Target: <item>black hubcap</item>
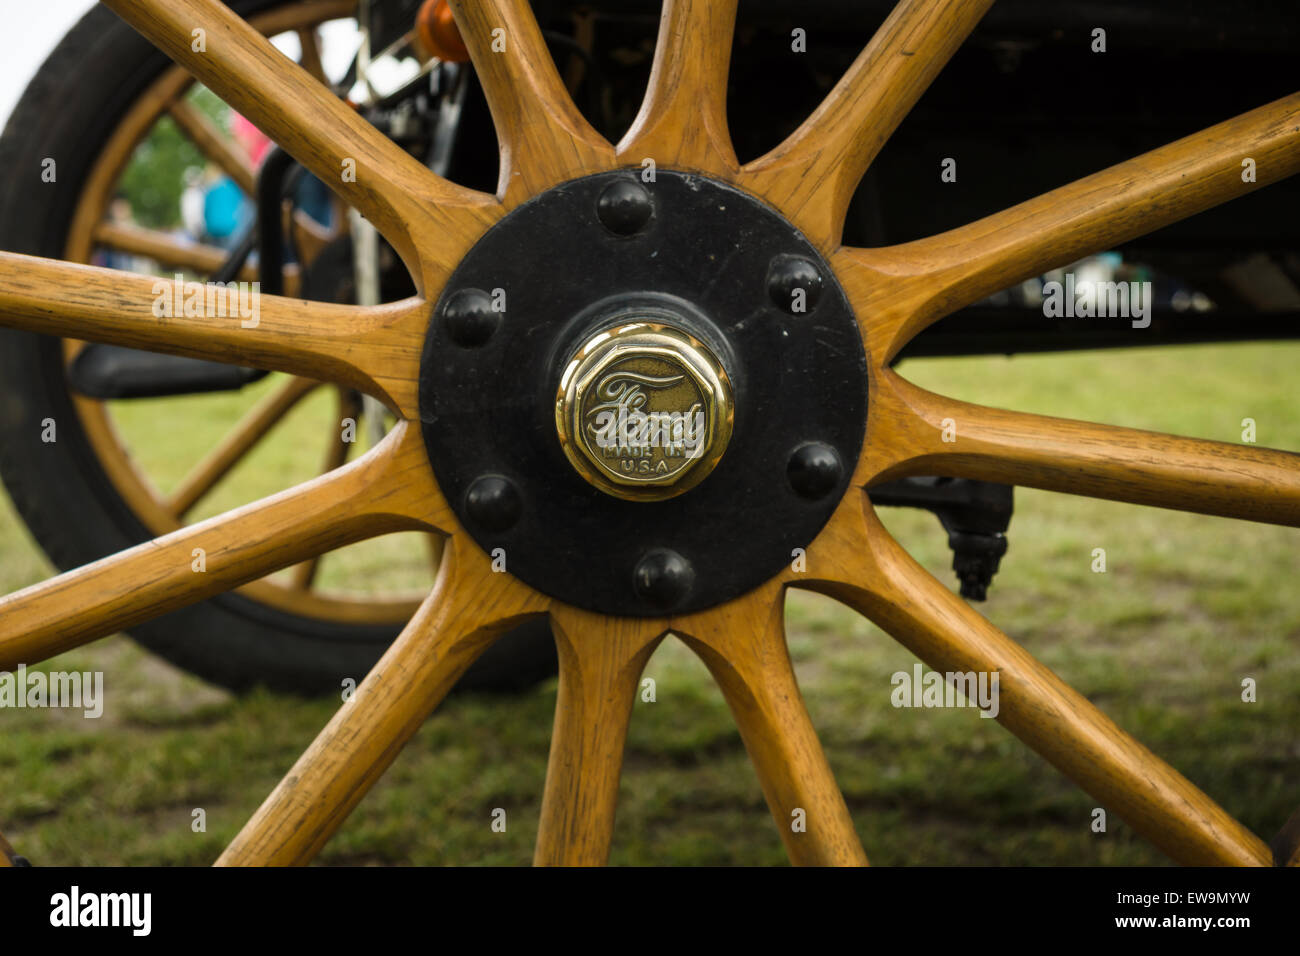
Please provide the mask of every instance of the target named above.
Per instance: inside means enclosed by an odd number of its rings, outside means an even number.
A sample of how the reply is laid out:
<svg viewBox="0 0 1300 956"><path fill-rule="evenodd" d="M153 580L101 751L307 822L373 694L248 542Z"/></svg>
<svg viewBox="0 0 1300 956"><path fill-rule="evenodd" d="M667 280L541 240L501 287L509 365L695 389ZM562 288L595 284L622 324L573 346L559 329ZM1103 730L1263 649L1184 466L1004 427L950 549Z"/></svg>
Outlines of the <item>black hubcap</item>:
<svg viewBox="0 0 1300 956"><path fill-rule="evenodd" d="M423 432L437 480L465 528L485 551L504 549L507 570L542 592L571 604L613 615L650 615L702 609L739 596L781 571L819 533L844 493L863 440L868 392L864 350L852 311L827 262L786 219L751 197L705 177L660 170L655 182L643 183L636 171L602 174L565 183L521 205L484 235L453 274L433 314L422 363L420 401ZM696 487L668 500L629 501L604 493L581 478L562 452L555 424L556 384L573 355L594 333L632 321L658 322L700 340L724 363L734 389L734 432L717 466Z"/></svg>

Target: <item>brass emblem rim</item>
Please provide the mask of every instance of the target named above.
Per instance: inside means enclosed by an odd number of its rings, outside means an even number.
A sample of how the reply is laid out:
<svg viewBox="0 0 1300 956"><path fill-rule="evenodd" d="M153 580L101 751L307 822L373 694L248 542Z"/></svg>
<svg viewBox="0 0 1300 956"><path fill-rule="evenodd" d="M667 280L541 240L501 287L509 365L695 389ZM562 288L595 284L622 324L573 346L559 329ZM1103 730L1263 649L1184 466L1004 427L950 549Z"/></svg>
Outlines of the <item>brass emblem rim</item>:
<svg viewBox="0 0 1300 956"><path fill-rule="evenodd" d="M727 447L735 423L731 381L721 363L702 341L671 325L650 321L627 321L591 336L568 363L560 379L555 406L556 430L565 456L584 479L607 494L628 500L661 500L679 495L698 485L713 471ZM689 407L661 407L684 395L695 400ZM595 401L603 384L605 402Z"/></svg>

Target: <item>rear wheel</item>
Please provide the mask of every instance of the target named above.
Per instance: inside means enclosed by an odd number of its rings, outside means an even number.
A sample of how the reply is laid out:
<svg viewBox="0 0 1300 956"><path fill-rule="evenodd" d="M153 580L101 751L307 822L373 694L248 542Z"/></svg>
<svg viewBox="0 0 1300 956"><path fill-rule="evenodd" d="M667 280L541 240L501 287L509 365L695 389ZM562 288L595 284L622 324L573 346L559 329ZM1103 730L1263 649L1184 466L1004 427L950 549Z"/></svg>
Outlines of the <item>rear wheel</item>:
<svg viewBox="0 0 1300 956"><path fill-rule="evenodd" d="M372 426L362 414L359 393L279 373L237 392L178 398L101 401L70 388L69 369L83 343L3 330L0 339L0 475L25 523L54 563L64 569L84 564L345 464L354 445L340 441L342 420L355 420L359 445ZM0 198L0 247L46 256L209 279L226 255L221 246L178 238L177 231L114 218L113 204L141 157L162 134L182 138L209 168L226 174L248 195L253 189L254 168L220 124L204 113L209 104L228 109L112 13L97 6L65 37L33 80L0 140L0 156L16 168L39 168L47 156L56 162L56 180L45 192L12 189ZM359 681L410 618L434 578L440 549L433 536L400 535L302 564L197 606L133 627L131 636L177 665L232 690L259 684L300 693L333 692L347 677ZM267 36L289 38L284 47L322 76L321 53L332 29L346 43L355 0L244 0L231 6ZM556 672L554 645L545 622L532 622L480 659L458 686L483 690L520 690ZM321 259L316 275L336 272L346 219L336 205L332 230L298 214L294 223L303 264ZM279 446L296 467L286 474L255 459L266 446ZM310 295L296 264L285 268L286 291ZM41 441L39 422L56 422L56 442ZM179 473L167 473L186 445L194 446Z"/></svg>

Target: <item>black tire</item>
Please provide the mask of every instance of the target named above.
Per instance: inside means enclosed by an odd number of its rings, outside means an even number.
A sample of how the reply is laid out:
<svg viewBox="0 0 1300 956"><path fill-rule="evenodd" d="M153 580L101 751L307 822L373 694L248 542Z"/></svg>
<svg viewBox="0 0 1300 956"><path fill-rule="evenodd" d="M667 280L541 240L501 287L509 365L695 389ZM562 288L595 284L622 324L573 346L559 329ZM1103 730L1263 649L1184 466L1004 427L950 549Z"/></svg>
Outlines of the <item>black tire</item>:
<svg viewBox="0 0 1300 956"><path fill-rule="evenodd" d="M0 138L0 168L9 171L8 186L0 195L0 249L61 259L76 202L92 164L123 115L171 62L106 8L95 7L63 39L29 85ZM92 449L68 394L59 339L0 329L0 477L34 537L56 566L66 571L148 540L152 535L115 490ZM178 666L216 684L238 690L258 685L299 694L338 693L345 678L360 680L398 633L396 627L344 625L294 615L229 593L138 626L130 632L135 640ZM556 651L544 618L508 634L485 652L461 680L459 689L512 691L524 689L557 672ZM284 0L226 0L244 17L285 4ZM57 442L41 441L41 422L48 417L57 422ZM56 160L57 182L41 183L42 160Z"/></svg>

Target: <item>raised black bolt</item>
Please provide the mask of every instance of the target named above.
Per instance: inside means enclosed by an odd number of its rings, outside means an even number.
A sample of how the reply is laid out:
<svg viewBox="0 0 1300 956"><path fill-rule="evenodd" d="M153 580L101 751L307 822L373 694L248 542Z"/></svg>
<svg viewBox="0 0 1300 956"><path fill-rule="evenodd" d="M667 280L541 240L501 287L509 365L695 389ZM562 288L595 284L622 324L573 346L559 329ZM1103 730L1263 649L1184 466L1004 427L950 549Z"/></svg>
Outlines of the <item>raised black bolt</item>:
<svg viewBox="0 0 1300 956"><path fill-rule="evenodd" d="M649 220L653 212L653 204L649 192L637 181L621 177L602 192L597 203L597 214L603 225L611 232L620 236L630 236L640 231Z"/></svg>
<svg viewBox="0 0 1300 956"><path fill-rule="evenodd" d="M787 476L791 486L799 496L811 499L820 499L834 489L840 480L843 470L840 456L832 446L817 441L799 446L792 454L787 464Z"/></svg>
<svg viewBox="0 0 1300 956"><path fill-rule="evenodd" d="M647 552L636 565L633 575L633 586L638 596L658 609L667 610L680 604L690 592L694 581L694 572L690 563L678 553L669 549L657 548Z"/></svg>
<svg viewBox="0 0 1300 956"><path fill-rule="evenodd" d="M514 484L507 478L497 475L484 475L474 480L467 491L465 501L466 511L473 522L484 530L491 532L502 532L513 526L519 519L522 509L522 501Z"/></svg>
<svg viewBox="0 0 1300 956"><path fill-rule="evenodd" d="M785 312L795 315L811 312L815 307L820 297L824 283L821 271L811 260L802 256L783 254L773 258L770 264L767 279L769 294L773 302Z"/></svg>
<svg viewBox="0 0 1300 956"><path fill-rule="evenodd" d="M456 344L466 348L478 347L486 343L494 333L500 321L501 313L493 308L492 299L487 292L473 287L456 291L448 300L443 310L443 316L449 336Z"/></svg>

